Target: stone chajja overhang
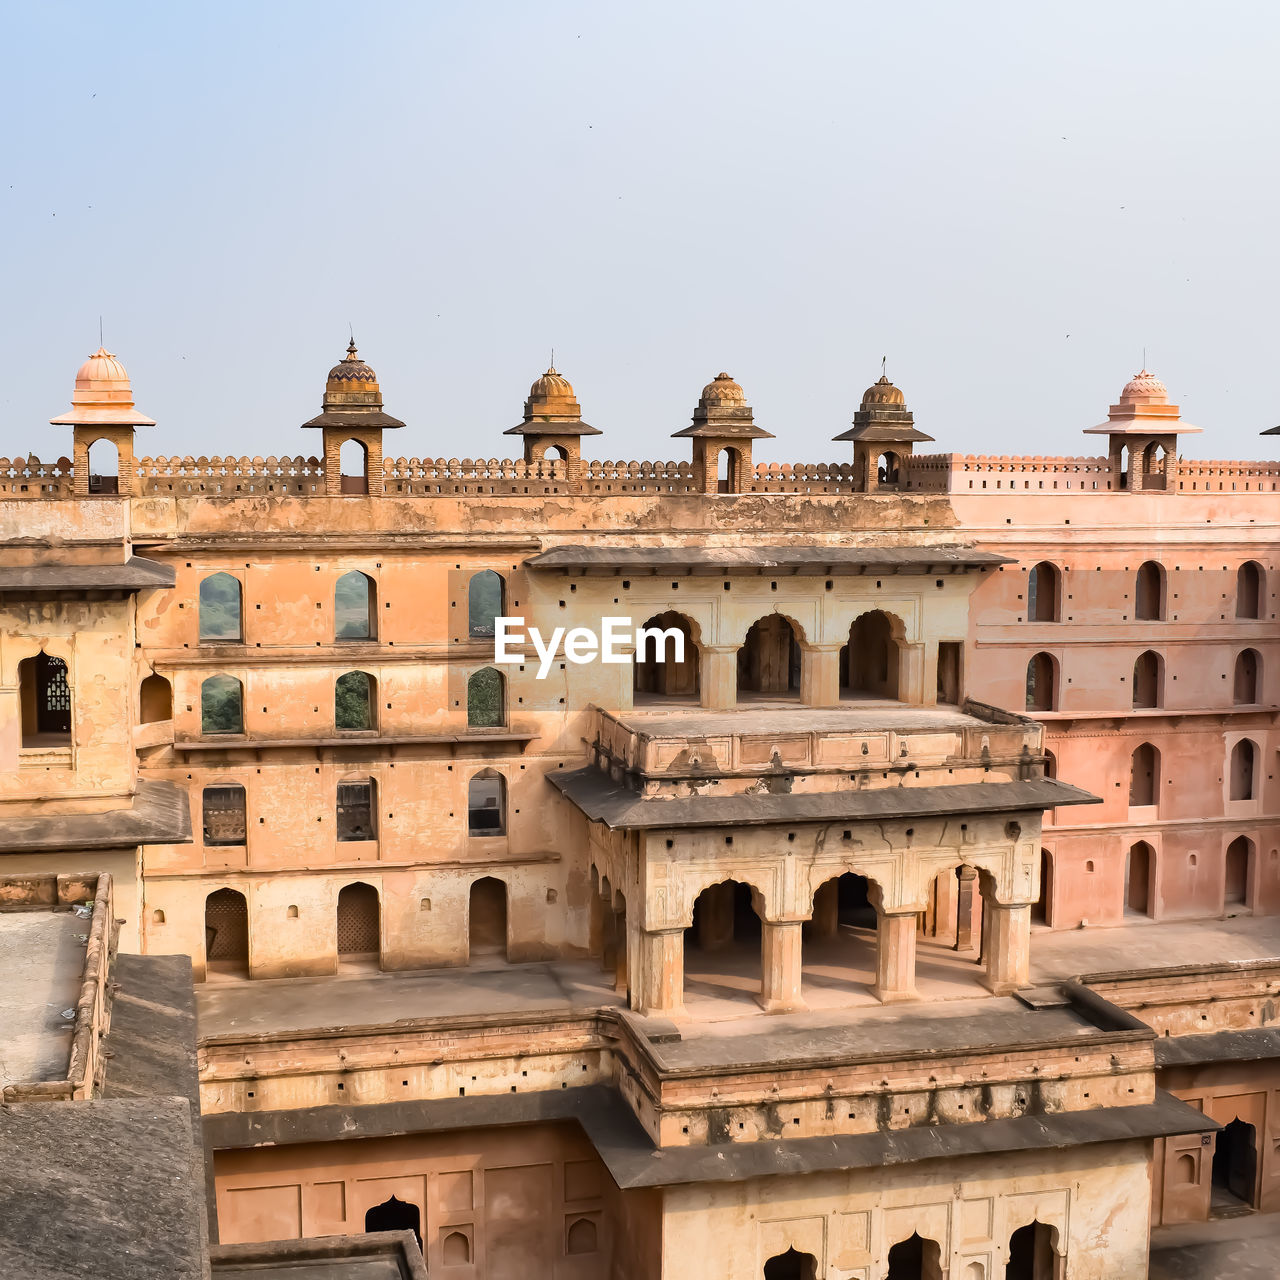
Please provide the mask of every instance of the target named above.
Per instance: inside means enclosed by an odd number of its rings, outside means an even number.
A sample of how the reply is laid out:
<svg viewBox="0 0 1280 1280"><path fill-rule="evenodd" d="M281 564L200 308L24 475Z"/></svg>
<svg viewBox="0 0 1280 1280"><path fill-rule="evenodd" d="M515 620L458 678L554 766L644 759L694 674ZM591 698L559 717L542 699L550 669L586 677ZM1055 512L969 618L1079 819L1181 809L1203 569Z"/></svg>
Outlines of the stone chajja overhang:
<svg viewBox="0 0 1280 1280"><path fill-rule="evenodd" d="M724 796L648 797L612 781L608 774L590 766L566 773L550 772L547 779L592 821L602 822L610 828L659 829L890 819L930 815L1036 811L1068 805L1100 803L1099 797L1069 784L1046 778L934 787L891 787L874 789L782 794L754 793Z"/></svg>
<svg viewBox="0 0 1280 1280"><path fill-rule="evenodd" d="M135 591L160 588L172 588L175 583L175 568L133 555L125 561L111 564L45 564L15 567L0 567L0 595L20 595L36 592Z"/></svg>
<svg viewBox="0 0 1280 1280"><path fill-rule="evenodd" d="M148 844L188 843L193 838L187 793L170 782L159 780L139 780L137 791L127 806L99 813L46 815L0 816L0 853L122 848Z"/></svg>
<svg viewBox="0 0 1280 1280"><path fill-rule="evenodd" d="M905 546L798 546L661 547L561 545L539 553L524 561L526 569L599 574L663 574L720 576L727 573L781 573L794 575L831 576L889 573L931 574L991 568L1013 562L1004 556L959 545Z"/></svg>

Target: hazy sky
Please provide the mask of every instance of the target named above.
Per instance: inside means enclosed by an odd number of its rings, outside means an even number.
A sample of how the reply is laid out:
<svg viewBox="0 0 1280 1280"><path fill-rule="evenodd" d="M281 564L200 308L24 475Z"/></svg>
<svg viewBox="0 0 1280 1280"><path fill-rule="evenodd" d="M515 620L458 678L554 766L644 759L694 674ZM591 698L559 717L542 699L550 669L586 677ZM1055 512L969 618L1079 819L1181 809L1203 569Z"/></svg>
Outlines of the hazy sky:
<svg viewBox="0 0 1280 1280"><path fill-rule="evenodd" d="M0 335L11 371L0 385L0 454L67 452L70 434L44 423L68 408L75 368L98 343L98 317L157 427L140 432L141 453L311 453L319 441L297 425L318 411L327 368L343 353L349 325L380 378L388 410L409 424L386 447L395 456L501 456L551 347L601 438L588 442L594 457L684 458L689 445L667 437L687 424L702 385L723 368L738 378L772 440L757 447L766 461L843 459L849 446L835 444L884 356L937 450L1076 454L1099 449L1078 431L1099 421L1143 356L1205 435L1184 442L1188 455L1223 458L1275 456L1256 432L1280 422L1276 364L1280 205L1280 7L1272 3L701 3L369 3L60 3L9 5L2 84Z"/></svg>

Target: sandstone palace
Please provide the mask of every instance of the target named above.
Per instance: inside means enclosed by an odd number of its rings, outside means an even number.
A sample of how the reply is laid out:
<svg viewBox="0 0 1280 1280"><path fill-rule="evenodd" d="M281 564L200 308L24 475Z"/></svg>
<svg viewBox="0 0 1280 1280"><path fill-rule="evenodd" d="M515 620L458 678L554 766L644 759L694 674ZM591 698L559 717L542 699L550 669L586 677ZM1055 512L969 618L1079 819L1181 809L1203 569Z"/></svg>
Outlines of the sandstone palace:
<svg viewBox="0 0 1280 1280"><path fill-rule="evenodd" d="M353 344L329 373L318 416L262 437L276 457L153 456L124 366L103 348L81 366L63 426L69 457L0 459L0 1127L5 1257L96 1250L100 1276L432 1276L442 1280L1138 1280L1156 1272L1151 1235L1280 1210L1280 792L1276 706L1280 698L1280 464L1192 460L1196 432L1149 371L1130 379L1075 458L934 453L947 424L915 421L901 390L883 376L849 404L829 463L762 464L752 448L787 425L756 421L743 386L723 372L703 387L687 427L670 407L674 461L599 461L608 433L587 424L569 380L552 368L535 381L516 425L475 423L430 447L511 458L416 457L433 429L384 394ZM552 633L616 617L683 633L683 662L571 663L494 665L496 618Z"/></svg>

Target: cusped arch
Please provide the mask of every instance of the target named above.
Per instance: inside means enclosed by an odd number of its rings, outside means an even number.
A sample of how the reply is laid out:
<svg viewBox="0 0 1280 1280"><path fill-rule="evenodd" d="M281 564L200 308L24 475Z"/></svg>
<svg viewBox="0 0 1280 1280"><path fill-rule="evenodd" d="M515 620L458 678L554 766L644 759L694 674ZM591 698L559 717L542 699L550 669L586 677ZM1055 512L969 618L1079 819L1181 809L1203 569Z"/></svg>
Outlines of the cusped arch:
<svg viewBox="0 0 1280 1280"><path fill-rule="evenodd" d="M680 923L685 928L692 928L694 907L697 900L706 890L722 884L737 883L748 887L752 892L753 904L762 921L776 919L777 913L772 886L763 887L756 877L737 868L727 869L709 869L696 876L682 881L680 888L680 909L673 923Z"/></svg>

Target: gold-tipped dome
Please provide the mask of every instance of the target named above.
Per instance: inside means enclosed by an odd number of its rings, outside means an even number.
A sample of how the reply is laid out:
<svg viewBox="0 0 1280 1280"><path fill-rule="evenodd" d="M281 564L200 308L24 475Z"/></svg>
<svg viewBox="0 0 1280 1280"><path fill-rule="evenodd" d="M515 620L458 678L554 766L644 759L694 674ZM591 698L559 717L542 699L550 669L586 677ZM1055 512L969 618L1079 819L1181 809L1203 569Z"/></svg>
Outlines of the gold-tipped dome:
<svg viewBox="0 0 1280 1280"><path fill-rule="evenodd" d="M328 380L329 384L358 382L377 384L376 375L369 365L359 358L353 336L349 342L346 357L330 370Z"/></svg>
<svg viewBox="0 0 1280 1280"><path fill-rule="evenodd" d="M304 427L341 427L398 428L405 424L382 411L383 399L376 375L370 366L360 359L353 336L348 345L346 356L329 371L322 403L322 413L305 423Z"/></svg>
<svg viewBox="0 0 1280 1280"><path fill-rule="evenodd" d="M80 367L76 375L71 411L50 420L53 425L153 425L155 421L135 410L129 375L114 353L101 346Z"/></svg>
<svg viewBox="0 0 1280 1280"><path fill-rule="evenodd" d="M886 405L901 406L905 405L905 396L901 389L890 382L886 375L882 375L874 384L865 391L861 402L864 407L875 405Z"/></svg>

